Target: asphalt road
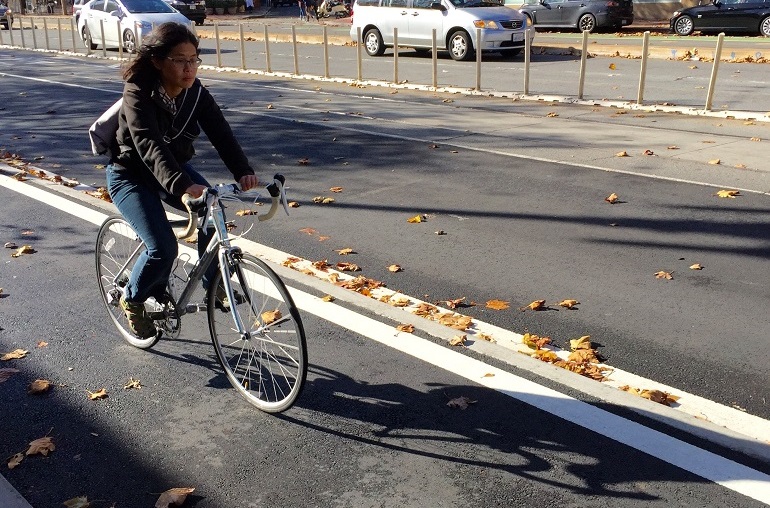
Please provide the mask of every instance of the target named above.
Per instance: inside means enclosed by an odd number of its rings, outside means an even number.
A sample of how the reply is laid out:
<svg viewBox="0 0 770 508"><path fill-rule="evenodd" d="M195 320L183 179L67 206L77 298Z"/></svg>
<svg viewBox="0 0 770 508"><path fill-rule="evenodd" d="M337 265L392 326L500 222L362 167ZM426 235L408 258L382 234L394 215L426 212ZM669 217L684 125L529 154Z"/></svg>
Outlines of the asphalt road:
<svg viewBox="0 0 770 508"><path fill-rule="evenodd" d="M289 176L291 197L302 204L288 219L272 221L248 237L307 259L339 259L334 250L352 246L365 274L409 295L433 301L464 296L479 303L494 298L510 301L511 310L495 312L478 305L462 311L504 329L553 336L558 344L589 333L611 365L768 419L768 361L765 270L768 183L762 150L765 125L652 115L632 118L608 110L504 101L499 99L353 89L345 86L203 72L202 77L222 103L248 154L264 176L278 170ZM5 476L35 506L55 506L78 494L119 506L148 506L156 493L174 486L198 486L196 506L511 506L634 506L641 504L751 507L752 500L508 396L482 387L442 365L438 368L307 313L312 371L307 390L294 410L279 418L258 414L235 397L217 370L201 318L192 315L181 340L163 342L150 354L122 345L100 307L92 279L94 225L1 187L3 241L33 242L39 253L2 263L2 351L24 346L34 353L12 364L24 371L0 385L5 457L51 430L60 446L49 458L31 457ZM97 186L105 179L86 143L85 127L117 97L121 88L117 65L4 50L0 85L14 97L5 103L0 146L54 172ZM768 466L556 383L482 355L491 367L508 370L766 473ZM581 300L579 310L517 311L538 298ZM28 381L42 375L59 384L47 398L29 398L23 391ZM226 177L203 142L195 165L214 181ZM333 206L313 205L312 199L336 184L345 188ZM479 401L465 412L451 411L444 404L458 394ZM745 189L738 200L721 200L713 195L722 183ZM83 392L106 386L113 396L99 404L86 400ZM120 389L130 375L147 383L139 393ZM397 324L353 303L341 303L371 319ZM318 295L320 291L299 277L291 285ZM330 237L325 243L298 230L308 227ZM427 224L407 224L407 217L427 213ZM658 269L675 273L672 281L654 279ZM401 275L386 272L394 261L406 269ZM622 198L618 205L603 201L613 191ZM725 164L705 164L718 151ZM687 270L696 261L707 268L699 272ZM50 345L34 349L41 337ZM643 157L644 146L658 154ZM614 157L626 148L632 157Z"/></svg>

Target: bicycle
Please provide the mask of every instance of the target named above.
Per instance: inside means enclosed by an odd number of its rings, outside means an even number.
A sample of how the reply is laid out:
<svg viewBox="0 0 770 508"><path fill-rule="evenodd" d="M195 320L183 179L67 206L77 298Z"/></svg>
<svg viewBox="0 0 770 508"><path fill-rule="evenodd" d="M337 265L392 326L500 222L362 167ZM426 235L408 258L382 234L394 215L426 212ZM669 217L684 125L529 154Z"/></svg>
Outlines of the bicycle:
<svg viewBox="0 0 770 508"><path fill-rule="evenodd" d="M163 297L147 299L145 310L156 324L157 332L154 337L140 338L132 333L119 303L133 266L145 245L122 216L109 216L100 227L96 244L96 271L102 298L111 318L124 340L134 347L145 349L154 346L161 337L178 338L181 328L181 317L188 313L206 311L210 335L218 360L232 386L249 402L261 410L271 413L281 412L292 406L302 390L307 375L307 349L303 325L298 311L282 280L266 263L231 244L222 203L222 199L238 199L239 190L237 184L211 186L199 199L182 198L188 213L185 230L176 235L180 239L191 236L197 228L214 226L214 234L204 253L188 272L183 254L178 257ZM275 175L273 183L266 187L272 199L269 211L257 217L260 222L272 218L281 202L288 215L282 175ZM191 303L191 298L209 265L218 259L220 265L215 277L209 282L204 303ZM172 221L172 226L178 226L180 221Z"/></svg>

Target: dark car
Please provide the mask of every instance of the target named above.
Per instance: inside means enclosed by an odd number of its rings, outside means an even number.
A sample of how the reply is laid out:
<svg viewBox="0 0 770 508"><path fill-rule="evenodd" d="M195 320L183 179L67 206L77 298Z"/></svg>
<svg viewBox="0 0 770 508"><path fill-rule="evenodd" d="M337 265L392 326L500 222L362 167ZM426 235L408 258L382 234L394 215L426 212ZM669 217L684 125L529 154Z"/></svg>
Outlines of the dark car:
<svg viewBox="0 0 770 508"><path fill-rule="evenodd" d="M519 11L527 15L536 27L551 28L560 28L567 27L592 32L598 29L608 29L617 30L624 26L632 24L634 19L632 0L525 0ZM506 5L510 5L510 0L506 0Z"/></svg>
<svg viewBox="0 0 770 508"><path fill-rule="evenodd" d="M163 0L184 15L189 19L195 22L196 25L203 25L206 18L206 9L205 0Z"/></svg>
<svg viewBox="0 0 770 508"><path fill-rule="evenodd" d="M4 4L0 3L0 23L5 30L9 29L13 22L13 14L11 10Z"/></svg>
<svg viewBox="0 0 770 508"><path fill-rule="evenodd" d="M714 0L710 4L693 7L674 12L670 20L670 29L681 36L691 35L694 31L709 32L757 32L766 37L770 37L770 0Z"/></svg>

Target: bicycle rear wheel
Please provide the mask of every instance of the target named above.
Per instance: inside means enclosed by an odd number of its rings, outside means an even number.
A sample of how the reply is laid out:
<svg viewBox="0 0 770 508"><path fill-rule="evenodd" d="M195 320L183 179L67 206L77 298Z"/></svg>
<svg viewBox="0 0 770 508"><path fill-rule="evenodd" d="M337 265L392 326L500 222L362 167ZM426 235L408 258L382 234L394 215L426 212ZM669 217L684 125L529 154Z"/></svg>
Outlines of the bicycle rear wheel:
<svg viewBox="0 0 770 508"><path fill-rule="evenodd" d="M144 244L128 223L122 217L114 216L105 220L98 233L95 252L96 260L96 273L102 299L106 306L111 319L118 329L123 339L133 346L144 349L152 347L159 340L159 335L149 338L140 338L133 334L130 329L124 313L119 304L119 300L138 256L144 249Z"/></svg>
<svg viewBox="0 0 770 508"><path fill-rule="evenodd" d="M307 371L307 349L304 331L299 313L284 284L271 268L262 261L253 256L234 251L226 269L230 275L227 280L235 295L235 309L245 329L243 335L238 331L229 304L222 301L221 294L223 286L221 272L217 272L208 289L207 304L210 332L217 356L231 385L249 402L265 412L276 413L288 409L299 396L305 382Z"/></svg>

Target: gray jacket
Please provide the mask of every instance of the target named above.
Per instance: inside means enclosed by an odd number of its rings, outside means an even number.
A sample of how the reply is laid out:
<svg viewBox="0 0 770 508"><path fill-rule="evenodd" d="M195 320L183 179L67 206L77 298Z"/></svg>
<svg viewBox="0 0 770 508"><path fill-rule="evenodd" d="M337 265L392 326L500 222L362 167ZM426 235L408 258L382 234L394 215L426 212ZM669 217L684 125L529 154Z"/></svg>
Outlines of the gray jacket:
<svg viewBox="0 0 770 508"><path fill-rule="evenodd" d="M177 113L173 114L164 104L157 89L157 81L129 82L125 84L117 134L118 154L113 161L125 167L140 172L148 185L158 182L165 191L180 197L193 182L182 168L195 154L193 142L203 130L236 180L254 172L215 100L196 78L192 88L183 91L176 99Z"/></svg>

